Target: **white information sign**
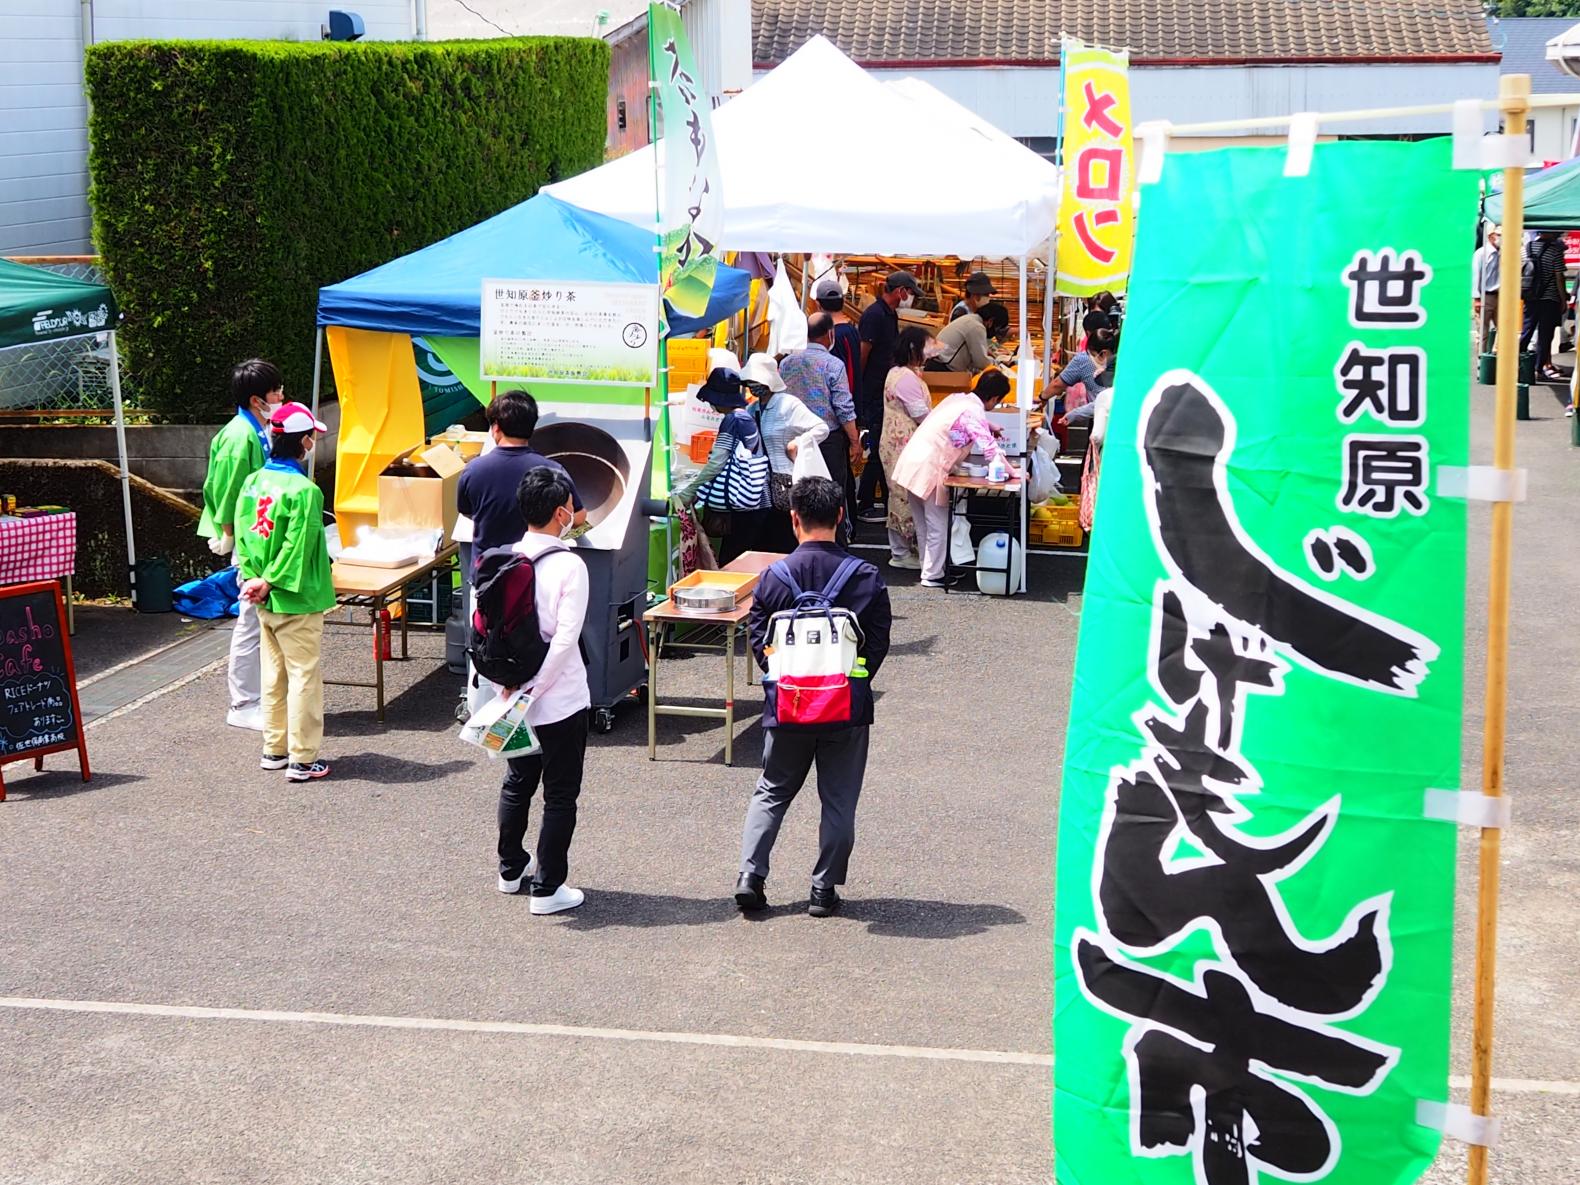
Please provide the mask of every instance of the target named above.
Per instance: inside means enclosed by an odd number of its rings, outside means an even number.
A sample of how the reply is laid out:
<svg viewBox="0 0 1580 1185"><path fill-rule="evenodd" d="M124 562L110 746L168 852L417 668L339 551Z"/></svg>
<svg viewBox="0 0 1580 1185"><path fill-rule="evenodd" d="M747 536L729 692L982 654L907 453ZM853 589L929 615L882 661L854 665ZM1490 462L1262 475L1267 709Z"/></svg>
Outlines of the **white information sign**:
<svg viewBox="0 0 1580 1185"><path fill-rule="evenodd" d="M659 290L656 285L575 281L485 279L482 286L480 360L481 378L491 381L537 380L594 385L648 387L657 386Z"/></svg>

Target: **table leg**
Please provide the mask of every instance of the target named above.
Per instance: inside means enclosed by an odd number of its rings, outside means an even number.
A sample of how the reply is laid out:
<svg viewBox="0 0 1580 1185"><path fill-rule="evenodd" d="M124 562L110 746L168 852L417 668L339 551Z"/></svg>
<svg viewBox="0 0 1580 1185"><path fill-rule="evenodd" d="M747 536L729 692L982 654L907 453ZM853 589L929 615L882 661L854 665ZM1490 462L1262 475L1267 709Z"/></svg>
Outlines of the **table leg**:
<svg viewBox="0 0 1580 1185"><path fill-rule="evenodd" d="M400 598L399 603L401 611L402 633L402 661L409 658L408 638L409 610L406 594L406 587L403 585L400 591Z"/></svg>
<svg viewBox="0 0 1580 1185"><path fill-rule="evenodd" d="M383 598L375 598L370 610L373 634L375 665L376 719L382 724L385 719L384 701L383 640L380 635L380 622L381 612L386 607Z"/></svg>
<svg viewBox="0 0 1580 1185"><path fill-rule="evenodd" d="M730 767L733 763L732 755L733 737L736 659L735 652L736 625L732 622L726 627L726 656L727 670L725 716L724 764Z"/></svg>
<svg viewBox="0 0 1580 1185"><path fill-rule="evenodd" d="M649 672L647 702L649 753L650 761L656 760L656 709L658 684L657 677L663 628L661 622L644 623L644 628L648 631L649 653Z"/></svg>
<svg viewBox="0 0 1580 1185"><path fill-rule="evenodd" d="M73 574L67 573L65 577L65 603L67 618L68 634L75 635L75 616L73 590Z"/></svg>

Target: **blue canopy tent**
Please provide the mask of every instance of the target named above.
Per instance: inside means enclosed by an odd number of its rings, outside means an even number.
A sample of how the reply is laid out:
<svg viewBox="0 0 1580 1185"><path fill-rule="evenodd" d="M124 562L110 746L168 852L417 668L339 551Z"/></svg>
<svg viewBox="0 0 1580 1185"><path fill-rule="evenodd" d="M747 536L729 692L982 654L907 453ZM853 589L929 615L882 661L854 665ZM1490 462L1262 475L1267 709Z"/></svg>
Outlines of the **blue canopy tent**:
<svg viewBox="0 0 1580 1185"><path fill-rule="evenodd" d="M489 391L478 372L482 282L486 278L657 284L658 267L653 234L631 225L540 194L466 230L362 274L320 290L317 319L319 330L312 397L315 414L319 400L322 352L326 335L341 397L341 427L337 458L337 509L369 502L377 474L395 457L426 438L455 415L454 401L425 410L412 338L424 357L435 356L484 404ZM722 266L704 317L684 317L667 310L671 336L695 333L745 308L751 279L745 271ZM540 399L628 404L633 394L628 388L562 387L532 383Z"/></svg>
<svg viewBox="0 0 1580 1185"><path fill-rule="evenodd" d="M319 290L318 325L337 325L423 336L469 337L479 334L481 285L485 277L642 283L658 282L654 235L631 224L581 209L542 193L462 232L355 277ZM686 335L715 324L744 308L751 276L738 269L721 266L709 306L701 319L669 314L671 335Z"/></svg>

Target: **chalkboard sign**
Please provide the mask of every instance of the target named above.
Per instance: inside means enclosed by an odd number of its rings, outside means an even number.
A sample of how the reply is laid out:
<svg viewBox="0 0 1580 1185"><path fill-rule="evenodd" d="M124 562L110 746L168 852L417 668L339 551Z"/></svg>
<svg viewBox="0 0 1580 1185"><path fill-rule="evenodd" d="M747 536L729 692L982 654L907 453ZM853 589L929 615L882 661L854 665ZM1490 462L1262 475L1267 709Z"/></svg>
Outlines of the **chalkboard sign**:
<svg viewBox="0 0 1580 1185"><path fill-rule="evenodd" d="M3 767L8 762L31 758L41 770L44 755L77 749L84 782L90 777L64 605L58 581L49 581L0 587L0 802L5 798Z"/></svg>

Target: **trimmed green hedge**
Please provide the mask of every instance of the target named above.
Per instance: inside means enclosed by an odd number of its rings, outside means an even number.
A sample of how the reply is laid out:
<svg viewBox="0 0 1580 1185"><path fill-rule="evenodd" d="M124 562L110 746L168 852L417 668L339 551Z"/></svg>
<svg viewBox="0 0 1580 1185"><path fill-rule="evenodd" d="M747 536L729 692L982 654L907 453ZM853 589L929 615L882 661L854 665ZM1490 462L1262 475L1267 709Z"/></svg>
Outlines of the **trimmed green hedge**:
<svg viewBox="0 0 1580 1185"><path fill-rule="evenodd" d="M524 38L454 43L105 42L87 54L91 190L97 248L126 317L121 338L147 410L172 422L209 422L227 413L229 368L245 357L265 355L283 366L289 394L305 400L310 392L317 290L446 237L534 195L541 186L597 166L604 157L609 50L600 39Z"/></svg>

